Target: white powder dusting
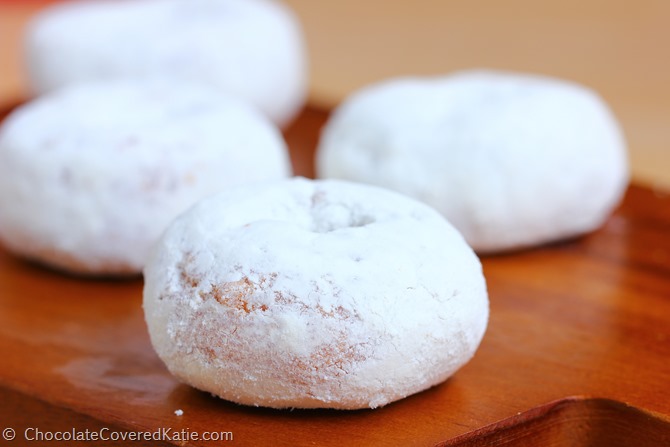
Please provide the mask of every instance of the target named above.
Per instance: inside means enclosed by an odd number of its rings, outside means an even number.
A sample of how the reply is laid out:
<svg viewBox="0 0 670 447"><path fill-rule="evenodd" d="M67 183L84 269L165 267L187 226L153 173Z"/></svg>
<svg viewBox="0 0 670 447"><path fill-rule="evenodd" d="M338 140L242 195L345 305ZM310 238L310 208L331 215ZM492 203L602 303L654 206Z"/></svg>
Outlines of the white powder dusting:
<svg viewBox="0 0 670 447"><path fill-rule="evenodd" d="M172 373L185 382L226 399L243 404L276 407L299 407L360 408L381 406L444 381L472 357L485 331L488 315L488 300L480 263L459 234L437 212L414 200L377 188L343 182L295 179L267 185L241 188L209 198L178 218L168 229L145 270L144 307L152 343Z"/></svg>
<svg viewBox="0 0 670 447"><path fill-rule="evenodd" d="M317 155L318 177L343 179L386 187L423 201L438 210L457 228L477 252L488 252L515 249L578 235L599 227L622 198L628 181L628 167L625 142L620 128L606 104L591 90L571 83L545 77L482 71L468 71L444 77L395 79L368 87L353 95L336 110L322 132Z"/></svg>

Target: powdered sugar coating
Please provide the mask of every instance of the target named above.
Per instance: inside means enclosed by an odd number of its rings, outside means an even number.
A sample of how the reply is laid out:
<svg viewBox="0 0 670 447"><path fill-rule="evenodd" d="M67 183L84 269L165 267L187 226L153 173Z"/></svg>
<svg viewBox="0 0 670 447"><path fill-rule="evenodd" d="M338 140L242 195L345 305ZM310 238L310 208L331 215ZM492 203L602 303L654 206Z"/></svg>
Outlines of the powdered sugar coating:
<svg viewBox="0 0 670 447"><path fill-rule="evenodd" d="M241 188L206 199L174 221L162 238L145 269L144 309L151 339L156 351L177 378L196 387L241 404L274 407L355 409L380 406L443 382L472 357L483 336L488 321L488 300L480 262L458 233L438 213L418 202L379 188L336 181L310 181L299 178L278 183Z"/></svg>
<svg viewBox="0 0 670 447"><path fill-rule="evenodd" d="M592 91L574 84L544 77L483 71L468 71L449 76L429 79L413 78L392 80L369 87L355 94L338 108L322 133L317 156L317 172L320 177L346 179L387 187L425 202L439 211L457 228L477 252L488 252L515 249L574 236L593 230L601 225L621 199L628 182L628 166L624 139L616 121L603 101Z"/></svg>
<svg viewBox="0 0 670 447"><path fill-rule="evenodd" d="M148 83L119 81L77 85L44 97L22 106L9 116L0 129L0 241L14 252L73 272L100 274L136 274L141 271L150 247L174 217L201 198L232 186L248 182L281 179L292 174L287 151L280 132L259 113L242 103L219 95L199 86L168 82Z"/></svg>
<svg viewBox="0 0 670 447"><path fill-rule="evenodd" d="M99 0L67 3L51 7L35 18L28 29L25 48L26 63L33 92L40 94L74 83L104 79L160 77L171 76L182 81L203 83L228 95L232 94L252 103L275 123L282 125L289 121L304 103L307 84L306 52L299 23L289 9L281 3L268 0L142 0L125 1Z"/></svg>

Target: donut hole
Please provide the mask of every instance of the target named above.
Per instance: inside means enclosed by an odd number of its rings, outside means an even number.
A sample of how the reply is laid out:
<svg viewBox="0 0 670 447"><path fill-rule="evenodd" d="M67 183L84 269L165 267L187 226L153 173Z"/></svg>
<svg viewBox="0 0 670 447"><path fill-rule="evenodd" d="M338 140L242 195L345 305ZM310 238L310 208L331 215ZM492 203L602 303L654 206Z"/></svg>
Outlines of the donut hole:
<svg viewBox="0 0 670 447"><path fill-rule="evenodd" d="M358 206L335 201L322 190L317 190L312 193L310 211L312 224L310 230L316 233L327 233L350 228L364 227L373 223L376 221L375 217L366 212Z"/></svg>
<svg viewBox="0 0 670 447"><path fill-rule="evenodd" d="M317 233L328 233L345 229L358 228L367 226L375 222L375 218L367 214L357 213L352 210L342 206L335 205L317 211L313 213L311 231Z"/></svg>

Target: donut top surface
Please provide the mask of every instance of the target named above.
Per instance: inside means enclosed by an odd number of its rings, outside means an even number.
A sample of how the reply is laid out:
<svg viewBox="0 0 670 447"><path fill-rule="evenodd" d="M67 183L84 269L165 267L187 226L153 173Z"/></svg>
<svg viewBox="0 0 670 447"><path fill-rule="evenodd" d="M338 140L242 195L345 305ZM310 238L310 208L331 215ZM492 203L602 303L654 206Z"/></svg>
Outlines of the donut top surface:
<svg viewBox="0 0 670 447"><path fill-rule="evenodd" d="M20 147L21 152L34 152L34 155L67 157L68 153L75 152L82 158L88 157L101 159L107 156L117 156L131 160L147 156L154 157L168 154L188 159L194 151L220 155L222 151L238 153L242 156L251 145L263 146L268 138L279 136L279 132L246 103L216 92L205 86L162 79L149 81L120 80L82 83L49 94L23 105L8 117L2 127L2 144L8 147ZM222 135L221 129L225 125L228 144L221 144Z"/></svg>
<svg viewBox="0 0 670 447"><path fill-rule="evenodd" d="M152 266L152 273L168 277L172 287L184 287L183 275L174 275L173 255L192 259L192 274L216 282L239 277L238 265L243 265L261 272L282 272L282 277L307 293L312 286L301 282L299 277L309 277L316 272L328 271L335 275L350 275L360 295L374 291L375 296L385 295L380 291L398 281L419 283L423 280L441 283L446 275L458 276L462 269L471 268L467 264L458 262L461 250L467 260L478 263L458 232L431 208L398 194L379 188L332 180L315 182L298 178L273 186L267 183L236 188L203 201L173 222L165 238L161 256L168 256ZM451 269L446 269L443 262L436 262L432 257L452 259ZM364 266L370 281L357 274ZM417 270L427 277L415 277ZM328 277L318 279L327 285ZM334 294L323 298L332 299ZM314 263L304 261L312 258Z"/></svg>

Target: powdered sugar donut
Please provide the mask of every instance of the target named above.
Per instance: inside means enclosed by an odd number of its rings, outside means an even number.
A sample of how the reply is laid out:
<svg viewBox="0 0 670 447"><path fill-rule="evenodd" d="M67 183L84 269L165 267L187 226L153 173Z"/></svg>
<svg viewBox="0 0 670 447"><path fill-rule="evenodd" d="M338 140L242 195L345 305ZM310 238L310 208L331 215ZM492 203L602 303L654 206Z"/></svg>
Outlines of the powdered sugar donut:
<svg viewBox="0 0 670 447"><path fill-rule="evenodd" d="M140 83L120 81L77 85L28 103L11 114L0 129L0 239L5 246L17 253L73 272L101 274L139 273L144 264L149 248L175 216L201 198L231 186L247 182L281 179L291 174L287 150L279 131L259 113L240 103L198 86L170 82Z"/></svg>
<svg viewBox="0 0 670 447"><path fill-rule="evenodd" d="M599 227L621 199L628 181L628 169L624 139L614 118L602 100L590 90L574 84L544 77L492 72L473 71L435 79L401 79L388 81L360 91L338 108L322 134L317 156L317 172L320 177L348 179L388 187L423 201L437 209L457 228L476 251L487 252L515 249L575 236Z"/></svg>
<svg viewBox="0 0 670 447"><path fill-rule="evenodd" d="M295 17L283 4L266 0L144 0L122 1L103 0L62 4L50 8L36 18L28 29L26 40L26 63L33 90L39 94L77 82L124 77L172 76L179 80L204 83L227 94L233 94L251 102L275 122L281 124L288 122L303 104L306 90L306 59L302 33Z"/></svg>
<svg viewBox="0 0 670 447"><path fill-rule="evenodd" d="M310 181L298 178L268 185L240 188L206 199L175 220L163 236L145 270L144 309L151 339L156 351L177 379L240 404L274 407L355 409L380 406L443 382L472 357L484 333L488 316L488 299L480 262L458 233L438 213L419 202L379 188L337 181Z"/></svg>

